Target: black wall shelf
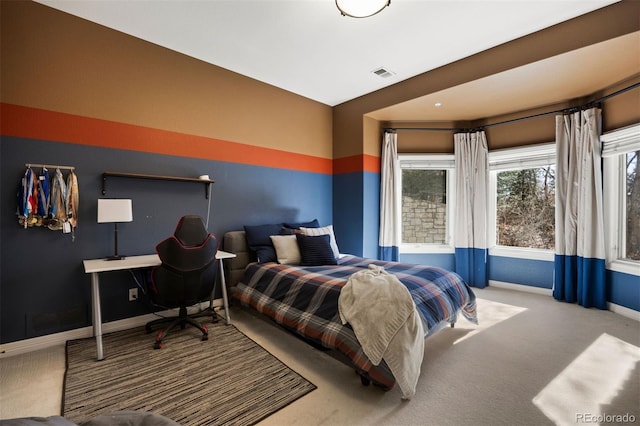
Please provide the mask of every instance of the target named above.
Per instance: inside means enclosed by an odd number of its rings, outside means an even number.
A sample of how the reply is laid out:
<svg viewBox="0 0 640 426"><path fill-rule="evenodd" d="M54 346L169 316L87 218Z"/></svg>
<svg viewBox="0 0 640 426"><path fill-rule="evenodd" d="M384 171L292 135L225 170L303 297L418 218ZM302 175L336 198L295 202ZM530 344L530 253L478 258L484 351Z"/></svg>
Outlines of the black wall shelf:
<svg viewBox="0 0 640 426"><path fill-rule="evenodd" d="M103 173L102 190L102 195L106 195L106 182L108 177L142 179L175 181L196 183L205 184L205 197L209 199L209 189L214 180L206 179L182 177L159 175L140 174L130 173L124 173L107 171Z"/></svg>

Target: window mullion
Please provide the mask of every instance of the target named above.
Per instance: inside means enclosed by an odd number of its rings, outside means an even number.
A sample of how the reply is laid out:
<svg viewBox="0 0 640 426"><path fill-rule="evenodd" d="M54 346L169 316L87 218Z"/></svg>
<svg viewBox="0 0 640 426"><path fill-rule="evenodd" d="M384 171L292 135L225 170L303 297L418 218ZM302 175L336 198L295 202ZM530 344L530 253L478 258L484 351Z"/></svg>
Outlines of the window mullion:
<svg viewBox="0 0 640 426"><path fill-rule="evenodd" d="M606 261L609 266L618 256L618 248L620 245L619 229L620 217L619 206L621 190L620 182L621 178L620 167L621 161L620 157L607 157L603 159L604 161L603 175L604 187L603 196L605 205L611 206L611 208L605 209L604 213L605 221L605 232L607 244L606 249Z"/></svg>
<svg viewBox="0 0 640 426"><path fill-rule="evenodd" d="M489 247L496 247L497 245L497 182L497 171L491 170L489 176L490 176L489 183L489 196L488 209L489 209L487 217L488 222L487 224L488 240L487 242Z"/></svg>
<svg viewBox="0 0 640 426"><path fill-rule="evenodd" d="M627 259L626 248L627 227L626 198L626 155L618 155L617 176L617 198L616 202L618 207L618 222L616 230L616 234L618 234L618 240L617 257L620 259Z"/></svg>

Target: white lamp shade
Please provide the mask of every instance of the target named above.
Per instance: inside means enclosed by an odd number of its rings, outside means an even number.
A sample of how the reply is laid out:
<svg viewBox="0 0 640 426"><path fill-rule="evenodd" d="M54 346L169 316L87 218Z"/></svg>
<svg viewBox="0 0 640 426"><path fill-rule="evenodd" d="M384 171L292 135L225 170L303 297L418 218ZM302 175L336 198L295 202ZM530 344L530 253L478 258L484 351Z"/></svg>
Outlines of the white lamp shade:
<svg viewBox="0 0 640 426"><path fill-rule="evenodd" d="M371 16L376 14L386 7L390 5L390 0L336 0L336 5L342 14L348 16L356 18L362 18Z"/></svg>
<svg viewBox="0 0 640 426"><path fill-rule="evenodd" d="M132 211L132 199L98 199L97 220L98 223L130 222L133 220Z"/></svg>

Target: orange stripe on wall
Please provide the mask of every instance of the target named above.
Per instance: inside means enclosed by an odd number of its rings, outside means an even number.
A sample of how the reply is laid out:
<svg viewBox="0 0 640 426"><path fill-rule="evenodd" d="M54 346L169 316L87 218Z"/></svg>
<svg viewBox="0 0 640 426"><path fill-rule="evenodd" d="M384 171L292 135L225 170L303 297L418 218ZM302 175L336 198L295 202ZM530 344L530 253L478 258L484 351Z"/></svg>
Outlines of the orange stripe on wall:
<svg viewBox="0 0 640 426"><path fill-rule="evenodd" d="M375 156L364 154L334 159L334 174L357 172L364 171L369 172L380 173L380 158Z"/></svg>
<svg viewBox="0 0 640 426"><path fill-rule="evenodd" d="M301 171L328 174L332 173L332 160L323 158L205 137L115 122L5 103L0 103L0 130L2 135L28 138L135 151L228 162Z"/></svg>
<svg viewBox="0 0 640 426"><path fill-rule="evenodd" d="M364 165L363 169L364 171L371 172L380 173L380 157L364 154L363 157L363 165Z"/></svg>

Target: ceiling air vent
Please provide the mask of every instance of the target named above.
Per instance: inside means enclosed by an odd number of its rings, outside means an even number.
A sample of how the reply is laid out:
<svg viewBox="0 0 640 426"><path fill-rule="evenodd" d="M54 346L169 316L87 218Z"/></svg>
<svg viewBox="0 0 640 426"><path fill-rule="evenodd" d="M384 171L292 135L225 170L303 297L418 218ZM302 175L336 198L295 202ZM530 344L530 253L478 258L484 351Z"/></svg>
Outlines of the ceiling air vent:
<svg viewBox="0 0 640 426"><path fill-rule="evenodd" d="M382 67L379 68L372 71L372 73L376 75L383 78L387 78L392 76L395 74L394 73Z"/></svg>

